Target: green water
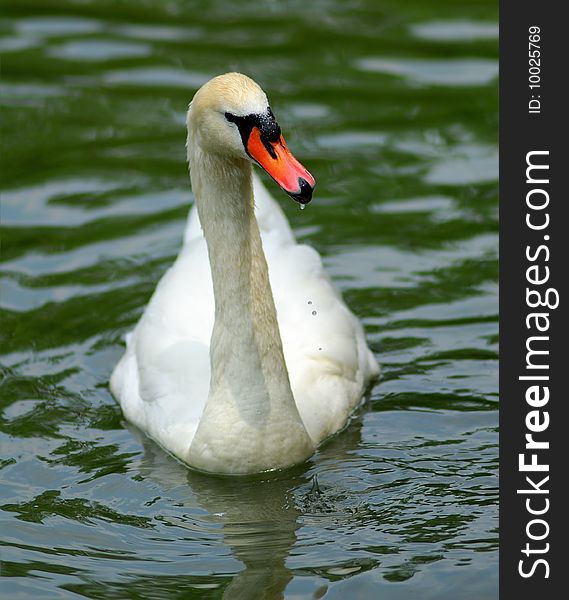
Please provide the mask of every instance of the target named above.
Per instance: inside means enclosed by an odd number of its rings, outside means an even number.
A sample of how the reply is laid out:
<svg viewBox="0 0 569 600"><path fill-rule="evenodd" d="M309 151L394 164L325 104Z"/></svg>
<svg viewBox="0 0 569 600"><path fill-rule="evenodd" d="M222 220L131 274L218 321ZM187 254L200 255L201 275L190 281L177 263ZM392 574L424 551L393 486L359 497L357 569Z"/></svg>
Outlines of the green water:
<svg viewBox="0 0 569 600"><path fill-rule="evenodd" d="M2 597L272 599L489 599L497 597L497 2L486 0L407 0L198 2L134 0L12 0L1 2L0 48L2 55L2 260L1 271L2 449L0 505ZM317 248L343 296L362 320L384 376L350 427L321 448L307 465L272 479L226 480L195 475L125 424L108 390L108 378L123 350L123 336L136 322L156 284L178 251L191 196L185 161L184 111L196 88L213 75L236 69L253 76L266 89L290 147L319 180L314 202L303 212L271 184L299 238Z"/></svg>

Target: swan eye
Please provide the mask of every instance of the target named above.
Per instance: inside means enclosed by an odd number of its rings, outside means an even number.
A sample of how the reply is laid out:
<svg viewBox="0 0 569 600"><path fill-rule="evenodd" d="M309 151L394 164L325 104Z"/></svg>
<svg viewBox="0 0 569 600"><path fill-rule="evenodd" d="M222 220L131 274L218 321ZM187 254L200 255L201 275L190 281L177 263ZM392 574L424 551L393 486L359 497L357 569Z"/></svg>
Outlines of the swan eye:
<svg viewBox="0 0 569 600"><path fill-rule="evenodd" d="M225 117L227 121L236 125L240 134L245 151L248 153L248 142L252 130L255 126L259 131L261 139L266 149L270 156L276 159L276 155L272 145L280 139L281 135L281 131L270 108L269 107L265 114L252 114L244 116L238 116L229 112L225 112Z"/></svg>

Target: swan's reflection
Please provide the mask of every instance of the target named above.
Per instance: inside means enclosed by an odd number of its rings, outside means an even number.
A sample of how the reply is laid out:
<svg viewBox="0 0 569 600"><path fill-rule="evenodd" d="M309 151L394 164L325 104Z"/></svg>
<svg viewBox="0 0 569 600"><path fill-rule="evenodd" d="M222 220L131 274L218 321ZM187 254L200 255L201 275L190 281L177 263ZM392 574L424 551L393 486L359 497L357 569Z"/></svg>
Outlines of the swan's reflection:
<svg viewBox="0 0 569 600"><path fill-rule="evenodd" d="M169 455L132 425L126 425L143 445L144 451L138 466L140 475L145 479L156 482L166 492L176 490L177 501L181 500L187 512L196 509L208 513L198 517L209 524L221 524L224 543L231 549L233 556L243 563L244 568L236 574L225 589L222 597L227 600L275 600L283 598L285 588L294 576L285 563L297 539L298 519L303 512L315 513L334 511L337 497L346 495L342 484L343 476L326 477L335 472L344 471L354 459L354 452L362 443L362 426L369 404L363 407L346 430L326 443L313 459L317 464L323 491L313 484L312 477L316 470L311 463L277 474L243 477L222 477L206 476L190 470Z"/></svg>
<svg viewBox="0 0 569 600"><path fill-rule="evenodd" d="M310 489L311 484L307 466L277 475L267 476L224 478L203 475L189 470L170 456L140 432L136 432L144 447L144 453L140 465L140 474L146 479L153 480L165 489L179 488L183 485L189 486L182 502L188 508L200 508L208 512L201 518L212 523L220 523L223 527L223 539L235 557L243 563L244 569L238 572L224 591L223 598L230 600L272 600L283 598L285 588L293 576L286 564L287 557L296 541L297 519L301 512L295 502L294 490L300 488Z"/></svg>
<svg viewBox="0 0 569 600"><path fill-rule="evenodd" d="M245 568L236 575L226 589L223 598L232 599L273 599L282 598L287 585L292 578L292 574L285 563L296 540L297 521L300 511L296 506L293 490L307 480L301 477L288 477L272 480L223 480L192 474L189 479L202 507L207 509L218 522L223 523L224 542L232 549L233 555L244 564Z"/></svg>

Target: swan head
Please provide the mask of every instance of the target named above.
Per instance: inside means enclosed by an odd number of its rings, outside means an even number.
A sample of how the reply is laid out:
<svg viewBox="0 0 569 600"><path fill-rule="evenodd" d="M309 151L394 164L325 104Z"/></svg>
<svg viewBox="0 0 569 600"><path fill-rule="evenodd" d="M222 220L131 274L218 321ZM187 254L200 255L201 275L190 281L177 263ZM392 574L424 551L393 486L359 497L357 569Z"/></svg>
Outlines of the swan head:
<svg viewBox="0 0 569 600"><path fill-rule="evenodd" d="M187 114L188 136L188 146L197 144L204 152L225 156L229 159L246 159L258 164L269 174L284 191L301 204L310 202L316 181L306 168L297 161L288 149L265 93L251 78L239 73L228 73L211 79L198 90L191 103Z"/></svg>

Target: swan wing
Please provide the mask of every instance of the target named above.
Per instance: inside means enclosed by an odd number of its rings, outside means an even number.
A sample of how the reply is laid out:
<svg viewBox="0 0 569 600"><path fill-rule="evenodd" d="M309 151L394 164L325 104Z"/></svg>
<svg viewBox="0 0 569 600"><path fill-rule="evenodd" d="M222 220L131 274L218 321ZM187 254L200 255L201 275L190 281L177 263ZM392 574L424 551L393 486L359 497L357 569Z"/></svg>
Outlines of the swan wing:
<svg viewBox="0 0 569 600"><path fill-rule="evenodd" d="M210 374L209 347L214 317L214 298L206 245L203 237L185 244L175 262L163 276L134 331L126 337L127 347L111 378L111 390L120 403L126 418L147 433L170 452L184 459L194 435L208 394Z"/></svg>
<svg viewBox="0 0 569 600"><path fill-rule="evenodd" d="M313 248L305 245L285 244L269 234L263 237L263 244L269 266L269 273L292 391L304 423L312 439L319 443L343 427L349 416L361 401L369 383L379 372L377 362L367 346L362 326L345 304L324 270L321 258Z"/></svg>

